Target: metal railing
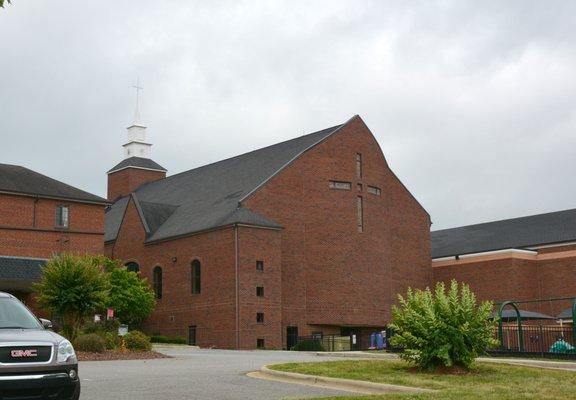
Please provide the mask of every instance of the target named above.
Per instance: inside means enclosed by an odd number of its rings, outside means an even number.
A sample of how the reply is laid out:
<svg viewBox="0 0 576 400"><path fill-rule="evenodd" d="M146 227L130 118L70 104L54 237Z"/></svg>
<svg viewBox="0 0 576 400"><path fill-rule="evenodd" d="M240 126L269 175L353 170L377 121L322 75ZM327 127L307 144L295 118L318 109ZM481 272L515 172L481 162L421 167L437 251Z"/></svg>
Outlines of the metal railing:
<svg viewBox="0 0 576 400"><path fill-rule="evenodd" d="M576 343L574 343L572 327L568 326L532 325L525 325L519 330L517 325L512 326L502 326L500 335L496 329L495 336L500 342L498 347L488 352L493 355L504 355L535 356L565 358L576 358Z"/></svg>

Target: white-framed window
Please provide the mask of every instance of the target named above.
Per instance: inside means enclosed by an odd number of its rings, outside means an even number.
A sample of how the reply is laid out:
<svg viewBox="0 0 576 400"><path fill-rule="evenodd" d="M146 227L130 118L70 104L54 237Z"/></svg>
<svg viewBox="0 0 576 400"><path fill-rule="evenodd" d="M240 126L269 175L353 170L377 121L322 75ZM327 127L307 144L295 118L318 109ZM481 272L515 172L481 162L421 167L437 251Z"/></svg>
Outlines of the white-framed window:
<svg viewBox="0 0 576 400"><path fill-rule="evenodd" d="M68 228L69 226L69 207L66 205L59 205L56 207L55 222L55 226L59 228Z"/></svg>
<svg viewBox="0 0 576 400"><path fill-rule="evenodd" d="M374 195L380 196L381 194L381 189L377 187L373 186L368 186L367 192Z"/></svg>
<svg viewBox="0 0 576 400"><path fill-rule="evenodd" d="M329 180L329 187L330 189L343 190L350 190L351 188L351 183L349 182L339 181L335 181L331 180L330 182Z"/></svg>

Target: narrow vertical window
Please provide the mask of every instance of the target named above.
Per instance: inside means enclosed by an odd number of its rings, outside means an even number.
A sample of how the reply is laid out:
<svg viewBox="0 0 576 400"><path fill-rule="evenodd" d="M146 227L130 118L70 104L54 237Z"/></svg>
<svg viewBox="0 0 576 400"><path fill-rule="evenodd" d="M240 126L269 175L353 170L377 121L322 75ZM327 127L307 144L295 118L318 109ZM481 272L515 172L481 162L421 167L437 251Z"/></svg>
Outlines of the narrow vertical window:
<svg viewBox="0 0 576 400"><path fill-rule="evenodd" d="M262 261L256 261L256 270L259 271L263 271L264 269L264 262Z"/></svg>
<svg viewBox="0 0 576 400"><path fill-rule="evenodd" d="M358 179L362 179L362 172L363 174L362 168L363 170L362 161L362 155L359 153L357 153L356 156L356 167L357 177Z"/></svg>
<svg viewBox="0 0 576 400"><path fill-rule="evenodd" d="M192 294L197 294L201 293L201 264L199 260L194 260L191 265L191 290Z"/></svg>
<svg viewBox="0 0 576 400"><path fill-rule="evenodd" d="M69 226L69 207L64 205L60 205L56 207L55 223L56 227L63 228L68 228Z"/></svg>
<svg viewBox="0 0 576 400"><path fill-rule="evenodd" d="M261 349L265 348L265 339L261 338L257 338L257 348Z"/></svg>
<svg viewBox="0 0 576 400"><path fill-rule="evenodd" d="M135 262L129 262L126 264L125 265L128 271L138 273L140 269L139 270L139 265Z"/></svg>
<svg viewBox="0 0 576 400"><path fill-rule="evenodd" d="M258 286L256 289L256 293L257 297L263 297L264 295L264 287L262 286Z"/></svg>
<svg viewBox="0 0 576 400"><path fill-rule="evenodd" d="M260 312L258 312L256 316L256 322L259 323L264 323L264 313Z"/></svg>
<svg viewBox="0 0 576 400"><path fill-rule="evenodd" d="M158 266L154 268L153 273L153 290L155 294L156 299L161 299L162 297L162 268Z"/></svg>
<svg viewBox="0 0 576 400"><path fill-rule="evenodd" d="M357 196L357 224L358 232L361 233L363 232L363 200L361 196Z"/></svg>

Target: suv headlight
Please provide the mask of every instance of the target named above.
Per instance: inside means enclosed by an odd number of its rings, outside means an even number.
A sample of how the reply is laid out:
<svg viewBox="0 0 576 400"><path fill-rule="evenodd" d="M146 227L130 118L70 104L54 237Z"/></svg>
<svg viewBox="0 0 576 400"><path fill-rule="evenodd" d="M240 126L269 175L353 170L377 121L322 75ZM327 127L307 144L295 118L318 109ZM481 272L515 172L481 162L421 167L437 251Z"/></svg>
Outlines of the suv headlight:
<svg viewBox="0 0 576 400"><path fill-rule="evenodd" d="M61 341L58 347L57 362L60 363L65 363L69 361L73 358L75 359L76 355L74 349L72 345L68 340Z"/></svg>

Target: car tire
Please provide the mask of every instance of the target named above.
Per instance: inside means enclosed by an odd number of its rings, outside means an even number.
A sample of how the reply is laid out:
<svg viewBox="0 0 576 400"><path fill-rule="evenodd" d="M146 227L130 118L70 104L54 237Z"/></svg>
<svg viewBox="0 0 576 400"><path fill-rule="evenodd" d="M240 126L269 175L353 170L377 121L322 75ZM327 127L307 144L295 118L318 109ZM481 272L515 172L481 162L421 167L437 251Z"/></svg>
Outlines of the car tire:
<svg viewBox="0 0 576 400"><path fill-rule="evenodd" d="M71 398L71 400L80 400L81 386L79 381L75 389L74 393Z"/></svg>

